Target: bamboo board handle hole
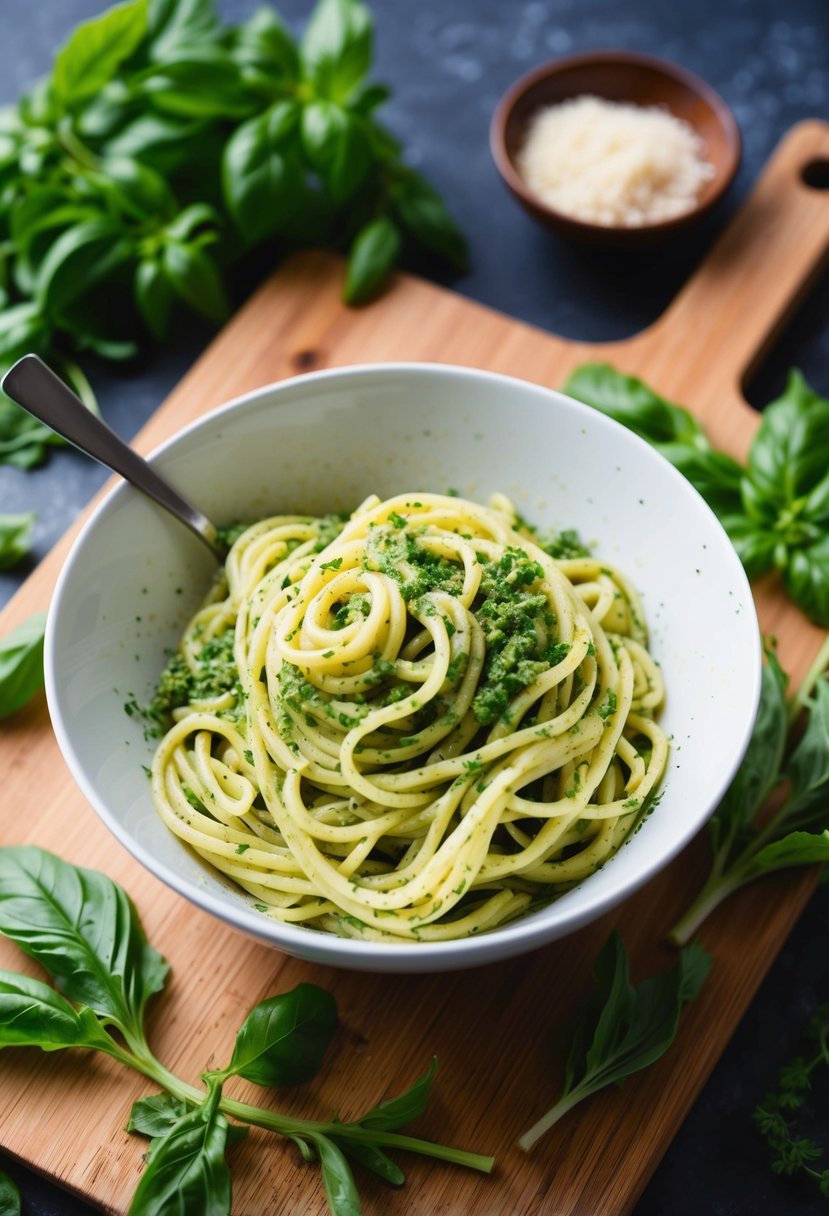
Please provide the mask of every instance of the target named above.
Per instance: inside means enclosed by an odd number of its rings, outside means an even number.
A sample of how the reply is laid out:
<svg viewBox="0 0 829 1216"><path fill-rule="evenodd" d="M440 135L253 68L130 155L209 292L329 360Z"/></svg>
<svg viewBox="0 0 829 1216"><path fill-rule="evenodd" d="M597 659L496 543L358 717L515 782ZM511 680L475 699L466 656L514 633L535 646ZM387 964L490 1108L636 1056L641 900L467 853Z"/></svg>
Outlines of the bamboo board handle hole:
<svg viewBox="0 0 829 1216"><path fill-rule="evenodd" d="M768 404L783 393L791 369L800 368L804 360L808 361L810 348L816 345L829 328L829 272L819 276L759 362L749 369L740 386L741 392L751 409L760 414ZM824 396L829 396L829 383L811 383L815 391ZM829 189L829 162L825 162L828 183L820 189Z"/></svg>

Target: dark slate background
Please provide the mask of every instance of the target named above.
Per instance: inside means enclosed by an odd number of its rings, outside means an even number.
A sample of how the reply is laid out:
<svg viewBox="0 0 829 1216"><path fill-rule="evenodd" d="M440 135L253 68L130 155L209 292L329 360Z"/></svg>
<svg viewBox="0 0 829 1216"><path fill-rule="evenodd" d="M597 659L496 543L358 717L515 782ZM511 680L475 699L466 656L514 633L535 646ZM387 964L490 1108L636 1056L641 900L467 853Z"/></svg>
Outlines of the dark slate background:
<svg viewBox="0 0 829 1216"><path fill-rule="evenodd" d="M376 77L393 85L393 97L382 113L415 164L441 189L470 239L473 270L454 285L462 294L563 336L602 341L632 334L658 316L747 192L782 134L800 118L829 116L829 7L826 0L673 0L376 0L377 40ZM571 248L533 224L513 203L497 178L488 149L488 123L499 96L518 75L554 56L596 48L628 48L668 57L703 75L733 107L745 148L741 170L727 200L701 230L677 243L632 259ZM751 1122L751 1110L775 1080L777 1069L797 1052L799 1031L816 1006L829 1000L829 960L826 949L829 894L824 886L814 897L700 1098L635 1209L638 1216L816 1216L828 1207L813 1186L774 1176ZM59 451L42 470L24 474L0 465L0 511L38 511L34 561L43 556L104 480L104 470L73 451ZM74 24L100 11L102 0L1 0L0 42L4 55L0 103L14 101L20 89L48 69L53 52ZM92 363L87 367L108 422L127 439L134 435L208 341L211 333L194 323L168 350L150 352L138 365L114 372ZM829 395L829 285L825 281L813 294L749 389L752 404L759 409L782 387L788 366L798 365L817 389ZM77 1216L91 1210L0 1156L0 1164L20 1181L27 1214ZM805 1133L826 1145L829 1165L829 1082L818 1091ZM308 0L283 0L280 11L298 29L312 6ZM253 11L256 0L218 0L227 20L243 19ZM9 598L28 570L0 575L0 602Z"/></svg>

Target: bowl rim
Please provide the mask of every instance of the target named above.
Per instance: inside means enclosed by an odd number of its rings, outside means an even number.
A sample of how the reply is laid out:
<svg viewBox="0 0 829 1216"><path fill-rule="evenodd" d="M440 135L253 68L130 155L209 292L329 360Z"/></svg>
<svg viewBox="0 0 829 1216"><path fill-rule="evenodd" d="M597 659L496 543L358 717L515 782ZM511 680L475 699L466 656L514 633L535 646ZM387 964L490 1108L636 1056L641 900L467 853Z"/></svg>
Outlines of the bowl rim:
<svg viewBox="0 0 829 1216"><path fill-rule="evenodd" d="M567 228L586 237L601 235L619 237L666 233L708 213L728 190L738 171L742 156L742 137L733 111L721 95L704 79L681 64L643 52L606 49L599 49L562 56L539 65L518 78L501 97L493 113L489 130L490 150L498 172L508 187L529 210L545 215L563 229ZM529 90L542 81L569 69L604 63L617 63L648 68L680 82L707 102L723 129L730 155L724 171L719 176L708 198L679 215L637 226L595 224L552 207L528 187L516 169L507 150L505 133L509 117L517 104Z"/></svg>
<svg viewBox="0 0 829 1216"><path fill-rule="evenodd" d="M210 889L199 887L146 847L120 821L87 775L59 708L59 683L56 667L56 633L61 615L59 609L76 560L103 518L124 498L142 493L120 478L94 509L75 538L65 558L53 592L46 624L44 651L45 691L53 728L69 772L92 808L119 843L151 874L195 906L249 936L311 962L363 970L435 973L457 966L471 968L530 952L569 934L598 918L625 900L668 865L681 852L709 818L716 804L705 807L705 814L687 818L667 849L659 853L623 882L620 877L586 907L567 912L552 932L542 910L476 936L437 942L389 943L340 937L272 920L240 903L226 906ZM613 419L558 390L511 375L463 365L413 361L350 364L287 377L239 395L200 415L155 447L147 458L152 463L202 429L241 408L252 408L264 398L285 394L331 381L390 375L481 379L514 387L540 398L557 398L566 408L587 412L597 426L625 434L626 440L663 466L664 472L705 510L728 547L732 544L705 500L671 463L643 439ZM752 667L749 694L752 712L745 722L720 786L723 794L743 758L752 731L760 695L762 640L749 582L733 548L734 575L745 598L746 618L755 625L757 661Z"/></svg>

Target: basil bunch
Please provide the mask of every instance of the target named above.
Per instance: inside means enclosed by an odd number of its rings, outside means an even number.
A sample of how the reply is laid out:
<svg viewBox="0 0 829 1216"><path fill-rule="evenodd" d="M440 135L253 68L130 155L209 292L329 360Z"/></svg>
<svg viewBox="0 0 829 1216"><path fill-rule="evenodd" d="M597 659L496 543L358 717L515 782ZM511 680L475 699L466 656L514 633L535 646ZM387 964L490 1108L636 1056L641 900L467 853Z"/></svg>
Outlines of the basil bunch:
<svg viewBox="0 0 829 1216"><path fill-rule="evenodd" d="M226 270L266 241L281 250L310 243L351 251L343 294L350 303L363 302L380 290L400 256L415 248L458 270L467 261L464 239L433 187L402 161L400 145L375 117L390 90L368 80L373 51L373 19L361 0L320 0L298 42L271 7L262 7L240 26L222 25L212 0L127 0L76 28L55 58L53 72L0 116L0 373L28 350L44 355L84 395L89 389L74 359L89 351L106 360L133 357L144 332L166 338L178 308L190 309L216 324L229 313ZM26 465L40 461L50 434L6 403L0 410L0 459Z"/></svg>
<svg viewBox="0 0 829 1216"><path fill-rule="evenodd" d="M231 1178L225 1152L253 1124L291 1139L306 1162L318 1162L332 1216L359 1216L361 1206L350 1162L356 1162L392 1184L402 1185L405 1176L385 1150L402 1149L488 1172L493 1159L401 1134L397 1131L425 1111L436 1064L406 1092L376 1105L356 1120L347 1123L335 1115L323 1122L298 1119L222 1096L226 1079L236 1075L262 1086L290 1086L310 1080L317 1073L337 1025L335 1002L328 992L308 982L256 1004L239 1029L228 1065L203 1073L204 1090L175 1077L153 1054L143 1024L147 1003L165 984L169 966L147 940L133 905L122 888L101 873L76 867L41 849L28 846L0 847L0 931L40 964L57 987L15 972L0 971L0 1046L34 1046L46 1051L73 1048L101 1051L152 1079L164 1092L135 1102L127 1130L150 1137L145 1169L129 1209L131 1216L176 1216L184 1211L226 1216L231 1212Z"/></svg>
<svg viewBox="0 0 829 1216"><path fill-rule="evenodd" d="M745 468L726 454L713 449L702 428L690 412L666 401L641 381L601 364L587 364L573 371L563 390L620 422L652 444L684 474L718 515L751 579L777 568L788 594L815 623L829 628L829 400L816 395L798 372L792 371L784 394L765 408Z"/></svg>

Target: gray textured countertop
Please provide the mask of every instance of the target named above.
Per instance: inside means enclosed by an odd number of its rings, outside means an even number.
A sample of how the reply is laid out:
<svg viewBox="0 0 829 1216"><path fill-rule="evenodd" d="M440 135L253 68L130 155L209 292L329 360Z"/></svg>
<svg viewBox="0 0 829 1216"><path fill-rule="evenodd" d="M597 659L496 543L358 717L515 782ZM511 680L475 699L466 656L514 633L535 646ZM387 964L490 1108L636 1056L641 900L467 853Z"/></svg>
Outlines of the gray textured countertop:
<svg viewBox="0 0 829 1216"><path fill-rule="evenodd" d="M783 132L803 117L829 116L829 10L825 0L697 0L692 4L644 0L441 0L378 0L376 76L394 86L383 116L405 146L407 158L439 187L470 238L473 269L452 286L468 297L564 336L598 340L630 335L658 316L746 193ZM629 48L672 58L706 78L733 107L745 142L741 171L726 202L691 238L635 259L570 248L536 226L516 207L497 178L488 149L488 124L497 100L514 78L550 57L593 48ZM827 1209L817 1191L771 1175L765 1151L751 1124L751 1109L773 1082L778 1068L795 1053L798 1032L816 1005L829 1000L829 961L826 950L829 894L824 886L812 901L712 1077L636 1208L636 1216L811 1216ZM0 602L6 600L104 480L104 471L72 451L59 451L44 468L28 474L0 465L0 511L37 511L36 551L29 567L0 575ZM114 371L91 362L86 366L107 419L126 439L136 433L212 335L195 323L164 351L152 351L133 366ZM0 6L0 43L4 50L3 103L48 68L51 54L75 23L101 10L100 0L8 0ZM748 390L753 405L760 407L781 388L787 367L798 365L818 390L829 395L829 283L818 287ZM27 1214L74 1216L90 1209L10 1164L21 1184ZM829 1083L811 1129L818 1141L829 1145ZM255 0L219 0L218 8L229 21L253 12ZM300 25L311 4L288 0L279 9L291 24Z"/></svg>

